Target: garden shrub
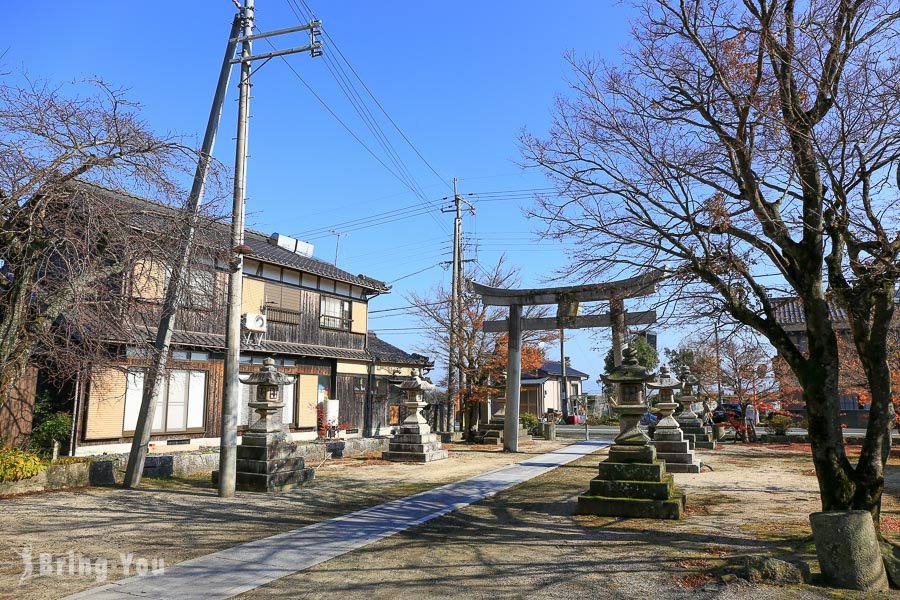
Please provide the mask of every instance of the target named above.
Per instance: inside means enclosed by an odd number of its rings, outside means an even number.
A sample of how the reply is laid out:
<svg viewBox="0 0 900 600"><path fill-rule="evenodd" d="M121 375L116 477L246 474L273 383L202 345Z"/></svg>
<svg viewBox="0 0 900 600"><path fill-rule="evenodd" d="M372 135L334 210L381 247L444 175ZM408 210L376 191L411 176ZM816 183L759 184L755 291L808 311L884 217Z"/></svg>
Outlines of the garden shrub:
<svg viewBox="0 0 900 600"><path fill-rule="evenodd" d="M770 426L777 431L784 431L793 426L793 418L789 416L781 414L774 414L769 417L768 422L769 426Z"/></svg>
<svg viewBox="0 0 900 600"><path fill-rule="evenodd" d="M526 431L533 432L540 426L540 422L538 417L534 414L529 412L525 412L520 415L519 419L521 424Z"/></svg>
<svg viewBox="0 0 900 600"><path fill-rule="evenodd" d="M53 401L48 393L41 393L36 397L34 411L32 430L29 441L29 448L43 455L49 455L52 449L54 441L58 441L63 447L70 436L72 424L72 418L68 413L54 411Z"/></svg>
<svg viewBox="0 0 900 600"><path fill-rule="evenodd" d="M607 416L589 415L587 418L588 425L594 426L605 425L619 425L619 418L612 416Z"/></svg>
<svg viewBox="0 0 900 600"><path fill-rule="evenodd" d="M36 454L28 451L15 449L0 449L0 482L7 482L18 481L30 478L44 471L47 467L47 463Z"/></svg>

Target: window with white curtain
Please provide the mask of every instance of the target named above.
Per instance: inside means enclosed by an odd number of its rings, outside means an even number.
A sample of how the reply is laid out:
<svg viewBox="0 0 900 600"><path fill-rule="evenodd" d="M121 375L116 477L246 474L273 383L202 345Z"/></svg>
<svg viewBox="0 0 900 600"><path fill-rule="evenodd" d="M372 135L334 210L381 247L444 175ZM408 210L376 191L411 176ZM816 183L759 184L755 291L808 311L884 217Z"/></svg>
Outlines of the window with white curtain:
<svg viewBox="0 0 900 600"><path fill-rule="evenodd" d="M158 401L153 420L153 433L172 433L181 431L203 429L207 383L207 372L194 370L171 370L167 379L163 379ZM132 433L136 427L143 395L146 371L142 369L129 369L127 376L123 431Z"/></svg>

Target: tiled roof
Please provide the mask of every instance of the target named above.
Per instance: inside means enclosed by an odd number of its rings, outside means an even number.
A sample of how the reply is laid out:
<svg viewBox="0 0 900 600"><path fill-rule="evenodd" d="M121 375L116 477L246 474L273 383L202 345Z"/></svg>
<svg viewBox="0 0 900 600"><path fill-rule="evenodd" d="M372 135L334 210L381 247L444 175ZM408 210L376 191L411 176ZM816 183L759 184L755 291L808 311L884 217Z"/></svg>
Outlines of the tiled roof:
<svg viewBox="0 0 900 600"><path fill-rule="evenodd" d="M305 257L270 243L266 234L248 229L245 233L245 242L253 250L247 257L295 269L308 273L359 286L371 291L386 292L390 290L389 286L383 282L363 275L355 275L342 270L327 262L311 257ZM133 220L135 227L151 231L160 230L160 219L169 219L178 212L174 207L85 181L77 181L74 186L88 193L102 195L121 203L127 203L137 208L129 218ZM229 229L225 223L216 222L214 227L224 240L228 237Z"/></svg>
<svg viewBox="0 0 900 600"><path fill-rule="evenodd" d="M373 279L361 274L353 275L319 259L300 255L270 243L267 235L249 229L245 234L245 242L253 250L248 256L252 258L286 267L356 285L373 291L386 292L390 290L389 286L383 282Z"/></svg>
<svg viewBox="0 0 900 600"><path fill-rule="evenodd" d="M803 305L800 298L784 298L773 301L775 309L776 319L782 326L801 325L805 325L805 318L803 312ZM847 315L845 309L841 307L834 301L829 301L828 305L831 319L835 323L847 323Z"/></svg>
<svg viewBox="0 0 900 600"><path fill-rule="evenodd" d="M372 332L368 332L367 348L369 353L378 361L384 363L415 364L429 365L432 364L429 358L415 353L410 354L399 348L379 338Z"/></svg>
<svg viewBox="0 0 900 600"><path fill-rule="evenodd" d="M549 376L554 377L560 377L562 374L561 363L558 361L545 361L542 367L533 372L539 377L545 377ZM589 375L570 366L567 366L566 371L566 378L570 377L589 378Z"/></svg>

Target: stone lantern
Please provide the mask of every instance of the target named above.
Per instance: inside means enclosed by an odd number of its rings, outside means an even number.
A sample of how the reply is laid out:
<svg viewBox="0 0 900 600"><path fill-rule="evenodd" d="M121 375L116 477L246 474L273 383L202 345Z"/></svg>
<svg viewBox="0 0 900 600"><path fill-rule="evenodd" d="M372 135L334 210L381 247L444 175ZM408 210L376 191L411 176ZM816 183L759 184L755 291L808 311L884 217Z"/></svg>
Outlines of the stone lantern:
<svg viewBox="0 0 900 600"><path fill-rule="evenodd" d="M647 368L639 365L636 353L629 345L623 351L623 359L621 365L612 369L609 374L603 377L604 382L608 384L616 384L618 389L617 402L611 409L620 415L620 433L615 439L615 445L611 451L611 459L614 452L626 452L636 456L635 452L642 452L646 455L646 450L640 450L647 447L650 440L638 426L640 419L647 411L643 392L645 383L652 379L653 375Z"/></svg>
<svg viewBox="0 0 900 600"><path fill-rule="evenodd" d="M276 370L273 358L265 358L261 369L240 380L244 385L257 385L256 399L248 404L261 417L245 432L244 437L249 435L253 437L257 434L272 434L272 441L287 441L287 433L284 429L282 418L282 410L285 404L279 400L279 392L283 386L294 382L294 378Z"/></svg>
<svg viewBox="0 0 900 600"><path fill-rule="evenodd" d="M678 405L673 399L673 390L682 387L682 383L670 371L668 365L663 365L656 379L648 383L648 387L659 390L660 401L656 405L660 415L660 419L657 424L652 444L656 447L658 457L666 462L666 467L669 472L686 473L700 473L700 465L690 447L690 442L686 440L677 420L671 416Z"/></svg>
<svg viewBox="0 0 900 600"><path fill-rule="evenodd" d="M692 374L689 366L683 365L680 374L682 382L682 393L679 400L683 407L682 413L676 417L686 439L690 440L692 448L714 449L716 445L711 430L703 425L702 421L693 411L691 406L697 399L695 387L698 382L697 377Z"/></svg>
<svg viewBox="0 0 900 600"><path fill-rule="evenodd" d="M607 516L680 519L683 514L685 498L683 493L675 490L673 476L666 472L666 464L657 459L656 449L638 426L640 418L647 410L643 400L643 385L652 378L652 374L638 363L635 351L627 346L623 351L623 362L602 379L608 384L617 384L619 389L618 401L612 409L620 415L620 432L610 450L608 459L600 463L598 476L591 481L589 491L578 498L577 513Z"/></svg>
<svg viewBox="0 0 900 600"><path fill-rule="evenodd" d="M442 448L436 434L432 433L431 429L421 411L427 404L424 400L424 392L432 390L434 386L431 382L420 376L418 370L412 370L412 379L405 381L395 386L406 393L406 400L404 404L407 410L407 415L400 427L400 431L389 443L389 449L383 452L382 456L385 460L409 462L428 462L448 458L449 452Z"/></svg>
<svg viewBox="0 0 900 600"><path fill-rule="evenodd" d="M659 373L655 379L647 383L647 387L658 390L659 399L655 406L658 410L660 417L656 427L658 431L661 429L665 430L678 429L678 423L672 416L678 405L673 399L673 390L682 386L682 382L678 380L670 370L668 364L664 364L661 368Z"/></svg>
<svg viewBox="0 0 900 600"><path fill-rule="evenodd" d="M307 468L295 445L290 441L282 420L283 403L279 399L280 388L294 381L293 377L281 373L275 368L273 359L267 357L259 371L241 379L242 384L257 386L256 399L248 404L260 417L242 435L241 443L237 449L236 474L236 487L241 490L274 492L290 489L313 478L315 469Z"/></svg>

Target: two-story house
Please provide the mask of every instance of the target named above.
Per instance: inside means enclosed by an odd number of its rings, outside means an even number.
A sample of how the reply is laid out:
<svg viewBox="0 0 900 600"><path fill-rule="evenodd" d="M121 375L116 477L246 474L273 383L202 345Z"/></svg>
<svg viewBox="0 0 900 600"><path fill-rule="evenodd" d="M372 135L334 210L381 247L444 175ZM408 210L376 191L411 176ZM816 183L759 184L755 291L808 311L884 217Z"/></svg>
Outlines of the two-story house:
<svg viewBox="0 0 900 600"><path fill-rule="evenodd" d="M389 433L400 421L400 399L391 384L411 375L412 368L427 369L432 365L427 357L407 353L368 332L368 302L391 289L385 283L363 275L354 275L312 256L311 246L288 237L247 231L243 278L241 370L244 375L259 369L264 358L273 357L279 370L296 378L293 384L283 387L284 419L295 440L315 439L328 400L338 400L340 426L346 435L376 435ZM155 419L151 442L160 445L218 446L225 348L225 304L228 271L215 258L192 269L187 281L188 297L181 303L173 339L172 367L165 382ZM130 446L141 401L147 362L147 344L155 332L149 327L132 338L107 340L119 360L90 369L76 386L74 444L78 455L124 451ZM150 257L136 265L122 291L129 296L134 310L147 313L146 323L153 323L163 298L167 269ZM120 201L144 205L142 214L166 213L170 208L98 187L91 193L116 194ZM238 433L255 419L248 405L256 390L243 385Z"/></svg>

